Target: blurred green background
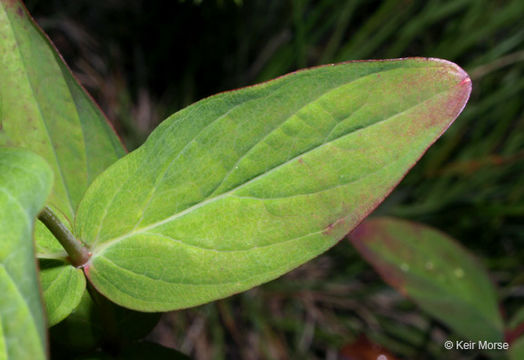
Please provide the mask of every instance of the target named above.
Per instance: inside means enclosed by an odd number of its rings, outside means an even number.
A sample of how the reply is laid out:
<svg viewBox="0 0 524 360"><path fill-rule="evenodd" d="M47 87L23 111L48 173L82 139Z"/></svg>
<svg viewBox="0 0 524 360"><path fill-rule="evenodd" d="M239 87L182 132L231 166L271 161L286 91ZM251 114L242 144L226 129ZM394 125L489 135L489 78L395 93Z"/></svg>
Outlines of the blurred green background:
<svg viewBox="0 0 524 360"><path fill-rule="evenodd" d="M474 91L464 112L374 214L386 214L431 224L456 238L484 263L498 286L503 312L510 319L524 304L524 0L397 0L375 1L353 0L204 0L200 1L106 0L26 0L27 7L55 43L65 59L108 116L130 151L140 145L154 127L170 114L206 96L267 80L300 68L341 61L415 56L438 57L454 61L470 73ZM445 351L441 342L453 336L443 324L436 322L385 284L344 240L331 251L278 280L231 298L193 309L166 314L149 338L184 351L197 359L338 359L340 350L363 335L404 359L484 359L482 353Z"/></svg>

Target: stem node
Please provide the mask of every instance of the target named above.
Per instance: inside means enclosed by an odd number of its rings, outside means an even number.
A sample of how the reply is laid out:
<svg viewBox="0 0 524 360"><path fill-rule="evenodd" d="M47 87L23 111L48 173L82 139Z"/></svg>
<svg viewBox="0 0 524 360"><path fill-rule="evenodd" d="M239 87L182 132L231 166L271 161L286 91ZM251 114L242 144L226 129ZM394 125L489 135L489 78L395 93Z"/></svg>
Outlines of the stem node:
<svg viewBox="0 0 524 360"><path fill-rule="evenodd" d="M39 219L51 232L61 244L68 254L69 259L72 265L76 267L83 267L89 260L92 254L85 246L82 242L75 238L69 230L52 211L49 207L46 206L39 215Z"/></svg>

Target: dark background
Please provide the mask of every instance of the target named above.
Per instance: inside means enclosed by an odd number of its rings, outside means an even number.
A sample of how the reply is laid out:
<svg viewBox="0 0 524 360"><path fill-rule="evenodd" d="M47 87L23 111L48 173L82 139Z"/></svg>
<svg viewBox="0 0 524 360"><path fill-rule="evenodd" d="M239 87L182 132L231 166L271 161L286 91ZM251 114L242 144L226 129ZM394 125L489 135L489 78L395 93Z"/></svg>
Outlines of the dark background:
<svg viewBox="0 0 524 360"><path fill-rule="evenodd" d="M339 61L417 56L437 57L454 61L468 71L473 81L473 93L465 111L445 134L428 152L375 214L387 214L426 223L449 233L474 253L488 269L498 286L504 314L510 318L524 303L524 0L391 0L381 1L301 0L187 1L103 0L26 0L28 9L52 39L80 80L102 107L130 150L138 147L161 120L181 108L209 95L270 79L300 68ZM199 359L336 359L339 350L363 334L402 357L413 359L472 358L476 353L443 352L441 344L449 335L445 326L431 319L385 284L355 252L347 241L343 241L331 251L278 280L240 295L190 310L168 313L150 336L154 340L179 349Z"/></svg>

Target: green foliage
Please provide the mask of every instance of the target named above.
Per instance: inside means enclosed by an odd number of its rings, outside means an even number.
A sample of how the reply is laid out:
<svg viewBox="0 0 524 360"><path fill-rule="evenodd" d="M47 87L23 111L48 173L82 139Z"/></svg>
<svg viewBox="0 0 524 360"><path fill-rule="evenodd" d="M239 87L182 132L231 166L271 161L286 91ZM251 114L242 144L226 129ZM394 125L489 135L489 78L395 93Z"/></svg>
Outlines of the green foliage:
<svg viewBox="0 0 524 360"><path fill-rule="evenodd" d="M57 324L69 315L73 309L77 307L80 302L82 295L85 291L86 283L82 270L74 267L70 264L61 260L52 260L44 259L40 261L40 281L46 308L47 319L49 326Z"/></svg>
<svg viewBox="0 0 524 360"><path fill-rule="evenodd" d="M87 358L174 357L171 351L128 337L126 330L151 328L157 318L137 317L102 298L95 289L86 293L83 269L95 286L112 300L130 307L152 311L190 306L229 295L274 278L330 247L374 208L457 114L470 91L463 74L450 64L420 60L352 64L309 70L248 89L214 96L179 112L165 122L139 150L116 162L125 152L100 112L73 78L51 44L27 16L17 0L1 0L0 11L0 146L25 147L43 156L55 173L56 182L48 204L63 224L95 253L85 269L72 268L67 254L41 222L36 224L36 253L40 261L42 286L50 324L58 324L52 333L53 343L85 341L63 356L74 359L78 352L97 350ZM420 54L450 58L467 65L477 82L474 102L463 118L437 146L437 156L426 157L380 211L426 221L443 227L462 240L474 237L477 250L494 251L489 266L498 269L497 280L507 285L501 293L512 314L519 298L510 290L518 285L519 237L522 191L518 181L522 144L521 120L522 66L515 66L502 77L499 69L520 61L518 47L524 37L514 29L524 5L519 1L488 2L470 0L413 2L385 1L375 8L363 1L312 1L270 2L253 0L236 6L230 0L179 5L185 9L219 10L220 26L213 26L213 42L177 41L177 54L186 54L183 43L191 44L199 56L187 56L190 66L178 66L178 59L149 50L155 59L168 59L170 69L183 68L184 80L171 82L180 96L163 109L185 104L212 92L199 87L216 73L227 75L219 90L274 77L291 70L313 64L364 57L390 57ZM415 347L437 356L443 349L428 341L433 327L425 317L416 319L416 327L375 310L369 284L361 293L345 293L344 301L360 300L357 313L340 319L336 327L315 326L329 317L337 302L327 305L328 317L314 309L317 302L328 301L335 281L346 284L366 273L361 260L342 246L338 258L348 265L322 280L285 280L257 290L262 296L244 295L236 298L245 312L220 301L216 315L211 308L209 318L219 319L240 345L234 319L240 315L266 339L284 352L285 333L292 334L299 358L306 358L311 343L339 346L358 331L372 329L374 340L411 359ZM455 282L443 283L431 277L409 278L409 294L426 310L464 336L500 338L502 323L495 306L493 290L473 264L468 272L482 284L461 289ZM291 304L282 322L261 314L272 288L276 297L303 292L294 302L307 307L307 319L295 321L302 311ZM235 72L205 70L202 66L215 60L205 52L227 54L227 66ZM221 28L227 36L238 33L239 51L233 53L217 39ZM216 323L209 326L217 350L228 337ZM133 37L133 59L141 65L142 42ZM421 250L407 229L401 246ZM128 89L120 88L118 98L130 114ZM456 319L442 310L443 293L452 301L443 308L461 311ZM425 255L408 263L413 268L437 257ZM131 126L127 134L135 148L141 135ZM520 359L521 339L515 340L510 356ZM489 296L476 299L469 296L481 287ZM184 24L175 18L184 12L169 12L169 23ZM479 39L492 39L487 49L480 49ZM457 275L448 269L440 274L452 280ZM401 303L398 314L415 312ZM174 77L159 68L163 80ZM476 309L483 309L492 316L483 318ZM85 190L101 172L84 200ZM396 261L409 250L392 254ZM517 254L510 262L503 251ZM139 70L137 87L144 86ZM460 305L462 300L473 305L471 309ZM270 358L275 350L262 349ZM470 326L462 321L470 313ZM328 295L314 298L320 290ZM0 335L0 350L6 343Z"/></svg>
<svg viewBox="0 0 524 360"><path fill-rule="evenodd" d="M0 313L0 359L44 359L46 355L46 333L44 315L39 290L32 237L33 226L37 215L44 205L51 189L52 181L52 172L43 159L26 151L4 148L0 148Z"/></svg>
<svg viewBox="0 0 524 360"><path fill-rule="evenodd" d="M258 86L218 95L197 103L172 116L153 133L142 147L116 163L94 182L80 206L75 228L80 239L88 245L94 255L85 269L89 279L100 292L121 305L145 311L169 310L197 305L241 291L275 278L325 251L343 237L385 197L420 156L449 125L462 109L469 95L470 84L468 76L453 64L437 60L416 59L410 60L351 63L298 72Z"/></svg>
<svg viewBox="0 0 524 360"><path fill-rule="evenodd" d="M56 176L52 194L48 204L64 215L71 225L78 204L89 184L99 173L124 153L123 149L116 136L105 120L101 112L73 78L70 72L46 37L33 23L20 2L4 0L0 2L0 33L2 37L0 44L1 61L0 72L0 96L2 100L2 136L0 140L0 146L15 146L29 149L43 157L51 166Z"/></svg>
<svg viewBox="0 0 524 360"><path fill-rule="evenodd" d="M59 215L64 225L71 228L74 220L77 206L87 187L99 173L125 153L122 146L100 110L76 81L54 47L27 14L21 2L4 0L0 2L0 54L0 79L1 119L0 146L10 146L28 149L42 156L52 168L55 176L52 192L47 205ZM66 264L50 268L44 264L42 277L44 292L50 324L55 324L67 316L79 302L85 283L82 271ZM46 227L40 223L35 226L35 237L37 244L37 253L40 258L57 258L66 262L66 254ZM64 297L67 291L72 291L71 297Z"/></svg>

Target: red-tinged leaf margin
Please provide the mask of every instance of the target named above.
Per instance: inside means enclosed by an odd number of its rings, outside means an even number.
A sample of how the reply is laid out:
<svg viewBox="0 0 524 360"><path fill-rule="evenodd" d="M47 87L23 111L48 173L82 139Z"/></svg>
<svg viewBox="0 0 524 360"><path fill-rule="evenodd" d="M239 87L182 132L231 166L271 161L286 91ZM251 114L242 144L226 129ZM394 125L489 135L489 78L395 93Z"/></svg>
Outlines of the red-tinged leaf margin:
<svg viewBox="0 0 524 360"><path fill-rule="evenodd" d="M127 153L128 151L122 139L116 130L112 122L110 121L105 113L94 99L90 93L89 93L78 79L67 63L58 49L48 35L43 30L28 10L25 4L22 0L0 0L0 2L4 3L7 7L16 8L17 15L21 17L26 16L31 23L35 28L43 37L54 51L56 55L75 81L91 102L100 113L123 147L123 150Z"/></svg>
<svg viewBox="0 0 524 360"><path fill-rule="evenodd" d="M505 336L505 340L510 344L514 343L517 339L523 338L524 340L524 322L520 323L520 324L513 328L506 330Z"/></svg>
<svg viewBox="0 0 524 360"><path fill-rule="evenodd" d="M373 60L351 61L342 64L354 63L377 62L398 62L408 60L431 64L440 63L442 74L453 74L454 80L450 86L451 95L447 99L446 104L442 107L444 110L432 108L436 112L441 111L446 114L447 121L441 126L441 130L432 140L414 161L407 170L399 177L397 182L393 185L379 198L359 215L359 219L363 219L371 213L391 192L428 149L446 130L454 121L458 116L465 106L470 95L472 87L470 78L466 72L454 63L445 60L430 58L419 58L408 58L385 60ZM340 240L354 227L348 228L344 218L339 218L326 225L324 235L330 235L337 240ZM92 274L90 270L92 263L88 263L84 268L84 273L92 284ZM432 118L431 113L423 117L425 123L432 124ZM421 81L437 81L439 77L431 79L423 78ZM316 68L333 66L335 64L318 66ZM218 96L217 94L200 101L206 100ZM287 74L276 79L280 79L291 74ZM255 87L260 85L260 84L247 87ZM301 71L306 71L311 69L298 70ZM265 83L276 81L274 79ZM401 84L404 86L411 84ZM145 311L155 311L150 309ZM120 303L120 305L127 306L124 304ZM144 307L140 309L144 311Z"/></svg>
<svg viewBox="0 0 524 360"><path fill-rule="evenodd" d="M356 63L384 62L388 62L410 60L419 61L436 62L447 65L455 69L461 77L461 81L456 85L462 88L461 96L454 98L456 101L448 100L448 106L453 108L452 115L449 122L440 133L426 148L407 170L382 198L377 198L377 200L364 215L361 220L348 234L355 230L393 191L402 181L405 177L426 153L429 149L447 130L454 122L462 112L467 104L471 95L473 88L472 81L469 75L465 70L455 63L451 61L443 59L430 57L402 57L404 58L384 59L350 60L338 63L325 64L297 70L263 82L217 93L199 100L200 101L209 99L219 95L240 90L254 87L287 77L294 74L314 69L338 65ZM329 235L339 226L344 226L344 218L341 218L327 226L322 234ZM341 236L340 240L345 238Z"/></svg>

